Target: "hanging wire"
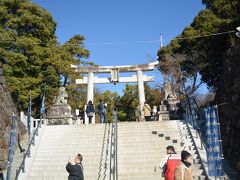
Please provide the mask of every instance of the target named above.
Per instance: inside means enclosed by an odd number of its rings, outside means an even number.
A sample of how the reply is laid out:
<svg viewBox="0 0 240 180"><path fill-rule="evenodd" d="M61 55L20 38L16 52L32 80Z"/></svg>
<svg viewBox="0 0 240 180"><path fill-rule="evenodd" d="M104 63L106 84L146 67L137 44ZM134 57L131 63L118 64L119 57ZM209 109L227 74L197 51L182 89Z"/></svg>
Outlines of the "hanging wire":
<svg viewBox="0 0 240 180"><path fill-rule="evenodd" d="M117 45L132 44L136 44L153 43L158 43L162 41L160 40L148 40L144 41L139 41L123 42L113 42L97 43L98 42L94 43L85 43L88 45ZM230 31L229 31L217 33L202 35L186 37L178 37L171 39L167 39L168 40L180 40L191 39L195 39L205 37L217 36L227 34L233 33L236 31L234 30ZM165 40L166 42L166 38Z"/></svg>
<svg viewBox="0 0 240 180"><path fill-rule="evenodd" d="M85 45L101 46L102 45L123 45L140 44L156 43L160 43L161 42L160 38L159 40L152 40L138 41L114 42L95 42L85 43ZM236 31L234 30L230 30L232 31L227 31L223 32L208 34L204 35L200 35L187 37L178 37L170 39L167 39L168 40L177 40L194 39L208 37L215 36L219 36L221 35L235 33ZM31 42L23 42L28 44L39 45L47 45L47 43L43 43L41 42L37 43ZM0 40L0 43L8 43L8 42L12 44L17 44L17 42L12 42L9 40ZM79 46L79 44L75 44L68 43L64 44L59 45L62 46L60 45L68 46ZM22 42L24 41L19 40L18 42ZM166 42L166 38L165 40Z"/></svg>
<svg viewBox="0 0 240 180"><path fill-rule="evenodd" d="M180 38L182 37L175 38L172 40L177 39L182 40L189 39L193 39L205 37L215 36L227 34L233 33L236 31L234 30L230 31L229 31L217 33L210 34L195 36L186 37Z"/></svg>

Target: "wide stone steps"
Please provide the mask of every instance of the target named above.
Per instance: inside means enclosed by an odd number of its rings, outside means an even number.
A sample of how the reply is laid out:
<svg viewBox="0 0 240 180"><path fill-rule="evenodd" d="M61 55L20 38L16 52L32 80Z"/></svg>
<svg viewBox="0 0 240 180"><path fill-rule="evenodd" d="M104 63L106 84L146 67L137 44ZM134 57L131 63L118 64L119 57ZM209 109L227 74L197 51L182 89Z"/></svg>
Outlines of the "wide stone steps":
<svg viewBox="0 0 240 180"><path fill-rule="evenodd" d="M38 173L32 174L30 175L31 179L32 180L67 180L68 178L68 174L66 173L48 172L44 174L44 172L40 173ZM108 176L104 175L98 175L100 176L96 175L97 176L86 175L86 172L84 175L84 179L89 180L98 180L96 179L103 180L107 178L104 178Z"/></svg>
<svg viewBox="0 0 240 180"><path fill-rule="evenodd" d="M131 180L129 179L134 180L164 180L164 177L158 173L151 172L153 173L142 173L138 174L134 173L130 174L120 174L119 177L120 180ZM194 180L205 180L205 176L198 175L200 176L196 176L195 175Z"/></svg>
<svg viewBox="0 0 240 180"><path fill-rule="evenodd" d="M73 159L76 154L79 153L83 155L83 159L84 173L85 179L94 180L99 179L103 179L109 172L106 171L104 166L109 167L109 162L108 155L106 155L106 152L109 147L108 139L110 132L110 126L108 125L82 126L78 126L64 125L62 126L46 126L37 154L34 159L31 169L27 179L33 180L44 179L51 180L67 179L68 175L65 169L67 163L69 158Z"/></svg>
<svg viewBox="0 0 240 180"><path fill-rule="evenodd" d="M83 157L84 174L85 180L108 180L109 176L109 154L111 129L110 125L102 124L98 124L94 125L72 125L46 126L39 147L35 156L27 179L32 180L67 180L68 174L65 169L66 164L70 156L72 160L77 153L81 153ZM163 121L161 122L143 122L139 123L133 122L126 122L118 123L118 168L119 180L155 180L164 179L162 176L162 172L159 168L159 163L166 153L166 146L173 145L179 154L183 149L181 137L178 130L176 121ZM199 163L200 161L191 141L189 139L188 145L190 148L196 163L192 167L195 177L199 176L199 179L204 178L202 176L204 173Z"/></svg>
<svg viewBox="0 0 240 180"><path fill-rule="evenodd" d="M118 152L119 163L118 166L123 167L119 171L119 179L163 179L160 174L161 174L161 170L158 168L160 160L165 156L166 152L166 147L169 145L173 145L179 154L183 149L181 144L182 142L178 129L176 125L176 121L169 121L169 123L164 122L163 124L155 122L148 124L153 126L146 127L145 125L142 125L143 129L135 127L131 125L126 128L124 123L119 126L119 130L118 141L119 145ZM204 174L200 164L196 164L192 166L194 176L196 176ZM187 145L191 145L192 149L193 158L196 158L195 163L199 162L198 156L195 152L190 140L189 144Z"/></svg>

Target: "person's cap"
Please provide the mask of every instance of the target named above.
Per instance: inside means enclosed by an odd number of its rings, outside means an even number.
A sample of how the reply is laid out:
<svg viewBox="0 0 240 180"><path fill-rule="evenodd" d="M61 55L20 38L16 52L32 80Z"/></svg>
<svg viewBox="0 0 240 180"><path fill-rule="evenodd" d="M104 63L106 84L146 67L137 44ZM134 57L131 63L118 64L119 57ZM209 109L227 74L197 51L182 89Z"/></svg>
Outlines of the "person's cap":
<svg viewBox="0 0 240 180"><path fill-rule="evenodd" d="M181 160L183 161L192 156L191 155L189 152L183 150L181 153Z"/></svg>

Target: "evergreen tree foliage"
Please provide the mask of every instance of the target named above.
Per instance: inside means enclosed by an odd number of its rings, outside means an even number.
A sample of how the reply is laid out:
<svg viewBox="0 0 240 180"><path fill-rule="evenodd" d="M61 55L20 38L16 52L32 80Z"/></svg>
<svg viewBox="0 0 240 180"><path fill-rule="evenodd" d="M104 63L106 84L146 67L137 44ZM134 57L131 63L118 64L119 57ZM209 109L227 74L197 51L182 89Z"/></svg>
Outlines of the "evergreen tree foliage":
<svg viewBox="0 0 240 180"><path fill-rule="evenodd" d="M135 121L135 109L139 106L138 93L138 86L136 85L132 85L126 84L126 86L123 92L124 92L123 96L119 98L118 104L117 105L119 112L119 119L122 121ZM145 91L145 95L146 103L148 103L151 107L152 108L155 104L156 106L160 105L161 101L162 99L163 101L163 96L158 88L151 88L149 85L145 84L144 85Z"/></svg>
<svg viewBox="0 0 240 180"><path fill-rule="evenodd" d="M202 2L206 5L206 9L200 11L191 24L183 30L183 32L173 40L171 42L168 46L160 50L158 53L160 64L160 68L165 74L169 73L169 69L171 64L171 60L177 53L185 57L178 65L181 68L179 69L185 76L190 77L194 74L200 73L203 81L207 84L210 89L214 90L217 88L222 76L223 56L227 49L234 45L236 41L234 33L231 33L211 36L211 34L215 34L234 30L240 23L240 0L203 0ZM196 53L198 57L196 59L192 57L193 54L195 58Z"/></svg>
<svg viewBox="0 0 240 180"><path fill-rule="evenodd" d="M149 107L153 108L153 106L158 106L160 105L162 100L164 99L164 95L160 90L160 88L154 87L150 87L149 85L145 84L145 96L146 102L151 106Z"/></svg>
<svg viewBox="0 0 240 180"><path fill-rule="evenodd" d="M119 112L119 119L122 121L131 121L135 120L135 116L134 112L135 108L139 105L138 96L138 89L137 85L132 85L126 84L125 89L123 91L124 93L122 97L120 98L118 106Z"/></svg>
<svg viewBox="0 0 240 180"><path fill-rule="evenodd" d="M75 35L62 45L58 45L54 47L53 46L52 53L50 59L51 64L57 69L57 73L61 75L62 81L62 86L66 86L71 83L75 83L74 79L79 78L79 73L73 71L72 67L71 69L71 64L76 64L83 63L81 58L88 58L89 54L89 51L84 48L84 37L80 35Z"/></svg>
<svg viewBox="0 0 240 180"><path fill-rule="evenodd" d="M102 93L101 94L98 90L95 94L95 104L94 102L95 106L96 110L97 110L99 102L100 102L101 99L105 105L105 102L107 106L106 107L106 116L107 122L112 122L113 117L113 113L114 107L116 107L118 100L119 96L117 92L112 92L108 90L106 91ZM98 119L101 117L97 116Z"/></svg>
<svg viewBox="0 0 240 180"><path fill-rule="evenodd" d="M27 0L0 0L0 60L4 65L4 69L12 96L19 110L26 110L28 103L30 89L33 103L33 114L37 114L41 99L41 94L45 84L48 98L47 107L55 95L61 83L65 86L76 78L77 74L71 69L70 64L80 64L81 57L88 57L89 53L83 46L84 37L80 35L77 35L71 38L63 45L59 45L55 35L56 23L50 13L37 5Z"/></svg>

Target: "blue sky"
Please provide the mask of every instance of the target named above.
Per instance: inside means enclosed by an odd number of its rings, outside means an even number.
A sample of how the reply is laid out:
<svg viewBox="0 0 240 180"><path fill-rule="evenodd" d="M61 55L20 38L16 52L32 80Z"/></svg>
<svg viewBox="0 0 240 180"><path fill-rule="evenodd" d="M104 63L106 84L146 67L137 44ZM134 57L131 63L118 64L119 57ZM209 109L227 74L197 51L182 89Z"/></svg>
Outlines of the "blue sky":
<svg viewBox="0 0 240 180"><path fill-rule="evenodd" d="M149 63L152 60L156 59L160 44L159 41L161 33L163 35L164 45L168 44L170 40L182 32L183 29L191 23L193 19L204 6L201 4L201 0L181 0L120 0L89 0L85 1L75 0L34 0L32 1L48 10L53 16L57 24L56 34L60 43L63 43L75 34L80 34L85 36L85 46L90 52L90 58L87 60L99 65L125 65ZM126 84L108 85L96 85L102 91L107 90L116 91L121 94ZM155 76L155 82L150 85L162 83L162 76L158 70L146 74ZM202 88L201 92L206 92L206 88ZM149 42L142 43L142 41L155 41Z"/></svg>

